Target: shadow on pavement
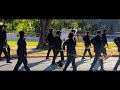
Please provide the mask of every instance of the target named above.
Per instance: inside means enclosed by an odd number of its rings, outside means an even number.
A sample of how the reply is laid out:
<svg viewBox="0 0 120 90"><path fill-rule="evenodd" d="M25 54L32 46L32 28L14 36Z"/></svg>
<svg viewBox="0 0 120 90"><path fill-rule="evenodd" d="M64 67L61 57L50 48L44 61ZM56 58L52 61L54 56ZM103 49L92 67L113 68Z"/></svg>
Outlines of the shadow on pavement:
<svg viewBox="0 0 120 90"><path fill-rule="evenodd" d="M99 59L94 67L95 72L96 71L99 71L100 64ZM104 67L104 64L107 62L104 62L103 65Z"/></svg>
<svg viewBox="0 0 120 90"><path fill-rule="evenodd" d="M0 62L3 61L7 61L7 59L3 57L2 58L0 61ZM11 61L16 59L17 58L13 58L11 59L9 60Z"/></svg>
<svg viewBox="0 0 120 90"><path fill-rule="evenodd" d="M30 63L28 65L29 69L30 68L40 64L40 63L48 61L48 59L47 61L46 59L41 61ZM24 66L22 66L21 69L18 70L22 71L24 70Z"/></svg>
<svg viewBox="0 0 120 90"><path fill-rule="evenodd" d="M56 69L57 67L57 65L55 65L51 64L51 65L44 69L44 71L52 71Z"/></svg>
<svg viewBox="0 0 120 90"><path fill-rule="evenodd" d="M0 65L0 67L6 66L7 65L11 65L9 64L2 64L4 65Z"/></svg>
<svg viewBox="0 0 120 90"><path fill-rule="evenodd" d="M99 59L95 65L93 70L95 71L99 71L98 68L99 70L100 64Z"/></svg>
<svg viewBox="0 0 120 90"><path fill-rule="evenodd" d="M76 66L78 67L80 65L84 63L84 59L79 60L81 61L76 62Z"/></svg>
<svg viewBox="0 0 120 90"><path fill-rule="evenodd" d="M32 50L27 52L27 54L31 54L39 52L46 51L42 49L34 49L36 48L32 49Z"/></svg>
<svg viewBox="0 0 120 90"><path fill-rule="evenodd" d="M84 59L82 59L74 64L76 64L76 68L77 67L82 64L84 64ZM74 67L69 67L72 68Z"/></svg>

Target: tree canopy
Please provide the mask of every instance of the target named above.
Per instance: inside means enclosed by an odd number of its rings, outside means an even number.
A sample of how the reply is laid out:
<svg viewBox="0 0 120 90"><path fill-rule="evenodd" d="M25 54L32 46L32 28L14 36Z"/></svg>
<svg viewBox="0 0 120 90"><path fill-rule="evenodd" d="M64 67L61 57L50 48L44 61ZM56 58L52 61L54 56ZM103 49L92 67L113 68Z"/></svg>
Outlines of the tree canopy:
<svg viewBox="0 0 120 90"><path fill-rule="evenodd" d="M97 19L52 19L51 25L54 30L61 30L63 28L75 28L79 30L81 30L81 32L90 31L93 35L95 31L99 29L103 30L104 29L109 29L109 31L110 35L113 31L119 31L120 27L120 21L119 19L115 20L109 20L105 19L107 20ZM7 26L8 24L8 32L13 32L17 33L18 31L23 30L27 33L32 33L27 35L31 35L36 33L36 32L40 30L40 20L42 19L0 19L0 22L4 22ZM117 28L116 26L117 24Z"/></svg>

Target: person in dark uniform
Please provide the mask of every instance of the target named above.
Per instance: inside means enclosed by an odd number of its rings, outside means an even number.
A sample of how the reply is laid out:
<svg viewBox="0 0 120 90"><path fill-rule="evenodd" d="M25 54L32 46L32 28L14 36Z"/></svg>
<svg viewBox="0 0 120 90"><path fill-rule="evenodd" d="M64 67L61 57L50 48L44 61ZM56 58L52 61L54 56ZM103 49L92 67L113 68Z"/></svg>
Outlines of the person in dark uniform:
<svg viewBox="0 0 120 90"><path fill-rule="evenodd" d="M8 43L7 42L7 36L6 27L8 26L4 25L3 24L4 29L3 34L4 32L4 39L6 47L9 57L10 57L10 47ZM10 59L12 59L11 57Z"/></svg>
<svg viewBox="0 0 120 90"><path fill-rule="evenodd" d="M105 57L107 55L105 46L107 45L108 48L107 38L106 35L106 31L108 30L104 30L102 36L103 49L102 52Z"/></svg>
<svg viewBox="0 0 120 90"><path fill-rule="evenodd" d="M90 44L89 32L87 30L86 35L83 39L85 43L85 50L83 54L83 57L81 58L85 59L85 55L87 51L88 51L88 52L90 56L91 59L92 57L92 55L90 50L91 42Z"/></svg>
<svg viewBox="0 0 120 90"><path fill-rule="evenodd" d="M0 25L0 50L3 46L2 41L2 25ZM2 60L1 56L2 52L1 52L0 56L0 60Z"/></svg>
<svg viewBox="0 0 120 90"><path fill-rule="evenodd" d="M50 32L47 37L46 42L48 43L49 47L47 54L46 59L49 59L49 55L52 48L54 54L55 51L54 46L54 38L52 33L53 31L53 29L49 29L49 33Z"/></svg>
<svg viewBox="0 0 120 90"><path fill-rule="evenodd" d="M76 45L76 40L75 33L76 31L75 30L71 30L71 31L74 35L73 39L75 42ZM77 58L76 48L75 51L75 58Z"/></svg>
<svg viewBox="0 0 120 90"><path fill-rule="evenodd" d="M58 32L57 30L56 35L54 38L54 46L55 50L53 58L52 64L55 64L55 60L57 56L59 53L60 51L61 61L62 62L64 62L64 54L62 48L62 41L60 37L61 36L61 32L59 30Z"/></svg>
<svg viewBox="0 0 120 90"><path fill-rule="evenodd" d="M2 51L4 53L7 60L7 63L11 63L10 60L10 56L9 56L7 51L6 50L6 46L7 48L6 43L6 34L5 27L7 26L4 25L0 26L0 59L1 57Z"/></svg>
<svg viewBox="0 0 120 90"><path fill-rule="evenodd" d="M114 68L112 69L115 71L117 71L117 69L120 63L120 37L118 37L114 39L115 44L117 45L119 54L119 58Z"/></svg>
<svg viewBox="0 0 120 90"><path fill-rule="evenodd" d="M100 71L104 71L103 62L102 58L101 57L101 53L102 49L101 51L102 47L102 44L103 46L102 41L102 40L101 36L102 38L101 31L97 31L97 36L96 36L89 41L94 45L94 47L95 57L93 62L90 68L90 72L92 70L98 60L99 60L101 68Z"/></svg>
<svg viewBox="0 0 120 90"><path fill-rule="evenodd" d="M24 32L22 31L19 32L20 36L20 37L17 43L18 47L17 52L18 57L18 61L13 71L17 71L21 64L23 63L24 65L24 69L25 67L26 71L30 71L29 67L26 65L28 65L27 58L26 43L24 36Z"/></svg>
<svg viewBox="0 0 120 90"><path fill-rule="evenodd" d="M67 68L72 61L73 71L77 71L77 68L75 62L75 53L76 55L75 51L76 43L73 37L74 37L74 34L73 33L69 33L68 39L69 37L69 39L64 42L63 45L63 50L65 50L65 46L67 45L67 61L63 70L64 71L66 71Z"/></svg>

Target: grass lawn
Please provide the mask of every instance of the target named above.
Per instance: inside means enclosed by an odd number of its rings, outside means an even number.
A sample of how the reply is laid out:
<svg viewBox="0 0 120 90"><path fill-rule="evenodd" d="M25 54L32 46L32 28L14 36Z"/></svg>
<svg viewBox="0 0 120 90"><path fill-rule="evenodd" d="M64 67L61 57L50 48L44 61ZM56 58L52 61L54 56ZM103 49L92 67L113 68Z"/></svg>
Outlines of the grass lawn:
<svg viewBox="0 0 120 90"><path fill-rule="evenodd" d="M77 45L79 47L84 47L84 43L82 42L78 42ZM115 43L108 43L108 46L111 47L116 47Z"/></svg>
<svg viewBox="0 0 120 90"><path fill-rule="evenodd" d="M38 44L38 42L26 42L27 44L27 46L37 46ZM11 46L17 46L17 42L15 41L8 41L8 44Z"/></svg>
<svg viewBox="0 0 120 90"><path fill-rule="evenodd" d="M26 42L27 44L27 46L37 46L38 44L38 42ZM17 42L15 41L8 41L8 44L11 46L17 46ZM78 42L77 45L79 47L84 47L84 43L82 42ZM108 43L109 47L116 47L115 43Z"/></svg>

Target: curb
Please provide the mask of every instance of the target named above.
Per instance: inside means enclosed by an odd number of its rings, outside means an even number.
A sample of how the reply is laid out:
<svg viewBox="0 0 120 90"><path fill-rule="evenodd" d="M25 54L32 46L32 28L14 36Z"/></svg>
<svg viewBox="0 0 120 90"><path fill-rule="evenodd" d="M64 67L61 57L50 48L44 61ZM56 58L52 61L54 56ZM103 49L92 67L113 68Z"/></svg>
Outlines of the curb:
<svg viewBox="0 0 120 90"><path fill-rule="evenodd" d="M29 56L26 58L42 58L47 56ZM109 56L112 57L119 57L119 55L111 55L113 56ZM13 58L19 58L16 56L12 56L14 57L10 57ZM84 56L87 57L91 57L89 56ZM54 56L50 56L48 57L52 57ZM83 56L79 56L77 57L81 57ZM56 56L59 57L61 56ZM63 56L66 57L68 56ZM2 58L4 58L3 56ZM94 56L93 55L93 57L94 57Z"/></svg>

